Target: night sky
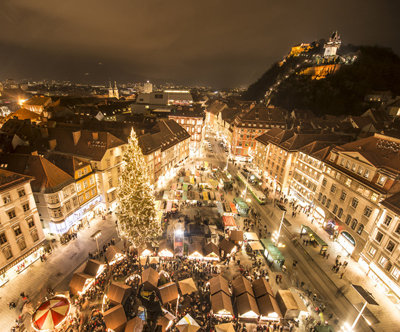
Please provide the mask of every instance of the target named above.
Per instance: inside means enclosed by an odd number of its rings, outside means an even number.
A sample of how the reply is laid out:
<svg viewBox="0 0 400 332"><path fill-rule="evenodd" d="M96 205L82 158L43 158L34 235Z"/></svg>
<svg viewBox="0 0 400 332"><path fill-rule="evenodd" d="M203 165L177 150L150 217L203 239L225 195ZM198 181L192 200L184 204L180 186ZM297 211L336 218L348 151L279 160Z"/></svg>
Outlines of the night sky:
<svg viewBox="0 0 400 332"><path fill-rule="evenodd" d="M244 1L228 0L172 0L168 1L152 0L66 0L0 0L0 58L1 64L0 79L12 78L16 79L29 78L33 80L50 79L68 80L79 83L103 84L110 79L119 83L151 80L156 83L167 82L194 85L208 85L219 88L247 85L255 80L275 62L279 60L296 44L329 37L334 30L338 30L343 43L380 45L391 48L400 55L399 21L400 1L396 0L302 0L248 0Z"/></svg>

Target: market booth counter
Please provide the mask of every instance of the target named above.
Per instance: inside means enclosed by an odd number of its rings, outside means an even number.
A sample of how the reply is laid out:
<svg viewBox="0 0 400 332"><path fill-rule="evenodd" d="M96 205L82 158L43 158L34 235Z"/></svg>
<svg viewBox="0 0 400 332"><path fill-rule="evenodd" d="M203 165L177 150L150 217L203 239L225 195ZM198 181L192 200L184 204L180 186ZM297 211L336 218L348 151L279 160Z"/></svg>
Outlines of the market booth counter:
<svg viewBox="0 0 400 332"><path fill-rule="evenodd" d="M131 287L124 284L125 283L117 282L112 282L107 293L107 297L109 300L111 304L115 305L120 304L124 305L129 296L131 295L132 289Z"/></svg>
<svg viewBox="0 0 400 332"><path fill-rule="evenodd" d="M311 244L315 246L313 247L321 246L320 249L319 253L322 254L322 253L327 251L328 247L328 244L324 241L317 235L315 231L312 230L309 226L303 225L302 224L300 233L303 234L307 234L310 238Z"/></svg>
<svg viewBox="0 0 400 332"><path fill-rule="evenodd" d="M247 321L252 322L257 321L260 315L259 309L256 301L255 298L248 293L244 293L238 297L236 297L236 304L238 312L238 318Z"/></svg>
<svg viewBox="0 0 400 332"><path fill-rule="evenodd" d="M106 327L109 329L113 330L115 332L124 332L127 322L127 320L123 306L120 304L104 312L103 315Z"/></svg>
<svg viewBox="0 0 400 332"><path fill-rule="evenodd" d="M270 239L261 239L261 244L263 245L264 249L264 255L267 261L268 261L272 264L274 262L275 262L281 267L282 267L285 261L285 257L284 256L281 252Z"/></svg>
<svg viewBox="0 0 400 332"><path fill-rule="evenodd" d="M222 291L229 296L231 296L231 291L230 291L228 282L225 278L220 275L214 277L209 280L210 288L210 294L212 295L217 293L218 292Z"/></svg>
<svg viewBox="0 0 400 332"><path fill-rule="evenodd" d="M211 305L212 311L214 316L227 318L231 319L232 318L234 314L233 310L231 297L226 294L225 292L221 291L219 291L219 292L213 295L211 295Z"/></svg>
<svg viewBox="0 0 400 332"><path fill-rule="evenodd" d="M109 265L111 265L120 260L124 258L124 253L117 247L113 245L112 245L108 247L105 253L105 257Z"/></svg>
<svg viewBox="0 0 400 332"><path fill-rule="evenodd" d="M254 296L254 294L252 286L250 281L246 278L242 276L239 277L233 280L232 284L233 290L235 297L238 297L243 294L246 293L250 294L253 298Z"/></svg>

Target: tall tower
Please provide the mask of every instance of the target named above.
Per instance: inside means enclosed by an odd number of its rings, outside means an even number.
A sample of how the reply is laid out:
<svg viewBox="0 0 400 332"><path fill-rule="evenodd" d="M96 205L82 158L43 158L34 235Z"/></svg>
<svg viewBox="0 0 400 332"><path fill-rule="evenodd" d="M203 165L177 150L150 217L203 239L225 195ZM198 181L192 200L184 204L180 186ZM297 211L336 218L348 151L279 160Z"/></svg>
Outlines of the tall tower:
<svg viewBox="0 0 400 332"><path fill-rule="evenodd" d="M114 97L118 99L119 99L119 93L116 82L115 80L114 93Z"/></svg>
<svg viewBox="0 0 400 332"><path fill-rule="evenodd" d="M341 43L340 36L337 31L335 31L324 46L325 51L324 52L324 57L327 58L336 57L336 53L337 51L340 47Z"/></svg>
<svg viewBox="0 0 400 332"><path fill-rule="evenodd" d="M109 98L113 98L114 96L114 91L111 84L111 81L109 81L109 91L108 95L109 93Z"/></svg>

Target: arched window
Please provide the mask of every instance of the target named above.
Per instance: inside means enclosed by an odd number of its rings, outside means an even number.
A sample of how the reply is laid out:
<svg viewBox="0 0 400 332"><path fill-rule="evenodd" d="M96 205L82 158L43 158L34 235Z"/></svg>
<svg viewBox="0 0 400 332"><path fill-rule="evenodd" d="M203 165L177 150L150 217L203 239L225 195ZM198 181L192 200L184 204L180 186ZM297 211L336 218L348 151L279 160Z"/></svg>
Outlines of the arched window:
<svg viewBox="0 0 400 332"><path fill-rule="evenodd" d="M336 214L338 210L338 206L339 205L335 204L333 210L332 209L333 214Z"/></svg>
<svg viewBox="0 0 400 332"><path fill-rule="evenodd" d="M326 198L327 199L325 195L324 195L322 199L322 203L324 206L326 202Z"/></svg>
<svg viewBox="0 0 400 332"><path fill-rule="evenodd" d="M362 224L358 227L357 234L361 235L363 231L364 227L364 225Z"/></svg>
<svg viewBox="0 0 400 332"><path fill-rule="evenodd" d="M348 225L349 225L352 219L352 217L349 213L349 215L347 215L345 223Z"/></svg>
<svg viewBox="0 0 400 332"><path fill-rule="evenodd" d="M340 220L343 214L343 209L341 208L339 208L337 216Z"/></svg>
<svg viewBox="0 0 400 332"><path fill-rule="evenodd" d="M331 200L329 199L328 198L326 205L327 209L328 207L328 210L331 204Z"/></svg>
<svg viewBox="0 0 400 332"><path fill-rule="evenodd" d="M318 200L321 201L322 197L322 193L319 193L319 195Z"/></svg>
<svg viewBox="0 0 400 332"><path fill-rule="evenodd" d="M357 219L353 219L351 226L351 227L354 231L355 229L356 228L358 223Z"/></svg>

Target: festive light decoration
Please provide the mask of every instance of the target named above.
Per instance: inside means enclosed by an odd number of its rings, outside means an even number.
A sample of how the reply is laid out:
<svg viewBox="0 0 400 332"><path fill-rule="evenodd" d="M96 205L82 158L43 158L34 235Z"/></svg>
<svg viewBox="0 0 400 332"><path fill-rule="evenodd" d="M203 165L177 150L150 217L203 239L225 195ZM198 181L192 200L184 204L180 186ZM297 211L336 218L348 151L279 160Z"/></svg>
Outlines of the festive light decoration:
<svg viewBox="0 0 400 332"><path fill-rule="evenodd" d="M129 241L136 247L146 247L147 243L155 244L158 238L161 234L161 227L156 217L155 204L154 197L151 192L146 163L141 150L139 146L137 137L133 129L132 130L123 157L124 167L117 192L118 205L117 210L118 221L117 225L120 236L125 238Z"/></svg>

